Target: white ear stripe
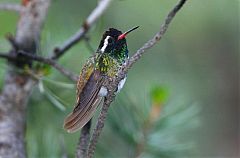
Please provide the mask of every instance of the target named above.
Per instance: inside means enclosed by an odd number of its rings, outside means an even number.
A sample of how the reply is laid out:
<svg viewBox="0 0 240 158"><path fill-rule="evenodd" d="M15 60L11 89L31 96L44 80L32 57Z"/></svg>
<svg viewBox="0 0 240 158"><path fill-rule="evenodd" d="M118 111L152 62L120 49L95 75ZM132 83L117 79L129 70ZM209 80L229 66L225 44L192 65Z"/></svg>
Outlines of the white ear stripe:
<svg viewBox="0 0 240 158"><path fill-rule="evenodd" d="M108 44L108 40L110 37L111 36L107 36L104 41L104 44L102 48L100 49L102 53L104 52Z"/></svg>

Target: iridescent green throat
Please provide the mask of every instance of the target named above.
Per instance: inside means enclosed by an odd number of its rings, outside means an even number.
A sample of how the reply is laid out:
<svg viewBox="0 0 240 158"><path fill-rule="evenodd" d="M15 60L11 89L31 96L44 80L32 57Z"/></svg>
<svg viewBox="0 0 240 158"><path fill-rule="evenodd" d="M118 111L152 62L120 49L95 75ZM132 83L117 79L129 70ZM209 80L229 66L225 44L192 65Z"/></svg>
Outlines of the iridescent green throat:
<svg viewBox="0 0 240 158"><path fill-rule="evenodd" d="M101 71L103 73L111 77L115 76L118 72L119 68L121 68L122 64L125 63L126 60L128 56L126 55L128 55L126 51L127 51L127 47L122 47L122 51L117 53L112 51L111 53L98 53L96 59L96 69Z"/></svg>
<svg viewBox="0 0 240 158"><path fill-rule="evenodd" d="M121 65L118 61L107 54L102 54L98 56L96 62L96 69L100 71L102 73L111 77L115 76L117 73Z"/></svg>
<svg viewBox="0 0 240 158"><path fill-rule="evenodd" d="M112 50L109 54L111 57L115 59L121 64L125 63L125 61L128 57L128 51L126 43L125 45L124 45L119 49L121 50L116 50L115 48L113 52Z"/></svg>

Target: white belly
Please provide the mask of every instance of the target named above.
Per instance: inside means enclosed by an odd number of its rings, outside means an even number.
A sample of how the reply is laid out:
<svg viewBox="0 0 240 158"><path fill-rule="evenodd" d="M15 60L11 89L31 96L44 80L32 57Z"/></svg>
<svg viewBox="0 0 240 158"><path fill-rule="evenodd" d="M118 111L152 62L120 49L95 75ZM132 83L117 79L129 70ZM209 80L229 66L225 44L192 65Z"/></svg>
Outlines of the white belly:
<svg viewBox="0 0 240 158"><path fill-rule="evenodd" d="M103 97L107 95L108 92L106 87L102 86L99 93L99 96ZM126 79L126 77L120 81L118 85L117 93L121 92L120 91L123 87L125 83Z"/></svg>
<svg viewBox="0 0 240 158"><path fill-rule="evenodd" d="M102 97L106 96L108 92L106 87L102 86L98 95Z"/></svg>

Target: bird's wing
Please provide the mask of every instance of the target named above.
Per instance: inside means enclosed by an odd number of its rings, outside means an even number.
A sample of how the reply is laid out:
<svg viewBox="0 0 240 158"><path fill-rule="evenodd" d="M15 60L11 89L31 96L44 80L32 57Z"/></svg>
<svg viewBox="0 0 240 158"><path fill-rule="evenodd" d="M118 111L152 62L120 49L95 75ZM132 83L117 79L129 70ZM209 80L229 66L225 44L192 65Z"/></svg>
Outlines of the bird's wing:
<svg viewBox="0 0 240 158"><path fill-rule="evenodd" d="M94 56L90 58L89 58L85 64L84 65L79 76L79 79L77 83L76 96L76 103L77 103L75 107L75 109L78 105L79 99L80 99L80 95L83 90L83 89L88 81L90 77L94 70L95 65L94 62L95 58L94 60Z"/></svg>
<svg viewBox="0 0 240 158"><path fill-rule="evenodd" d="M97 108L101 101L101 99L98 94L101 88L104 81L104 78L99 71L94 69L94 63L90 61L91 62L88 61L84 66L81 72L79 80L77 86L77 102L72 113L69 114L64 121L64 128L69 132L74 132L83 127L92 117Z"/></svg>

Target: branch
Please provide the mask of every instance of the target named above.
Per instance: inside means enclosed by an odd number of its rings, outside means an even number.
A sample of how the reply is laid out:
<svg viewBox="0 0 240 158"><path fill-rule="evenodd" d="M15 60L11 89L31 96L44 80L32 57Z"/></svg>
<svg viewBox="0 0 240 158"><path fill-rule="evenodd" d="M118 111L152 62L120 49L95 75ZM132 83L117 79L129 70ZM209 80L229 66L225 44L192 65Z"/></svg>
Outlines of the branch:
<svg viewBox="0 0 240 158"><path fill-rule="evenodd" d="M85 35L92 26L96 21L98 19L99 19L108 7L110 3L113 0L101 0L97 6L91 13L87 18L84 23L83 23L81 28L80 28L78 32L77 32L71 37L67 40L65 42L61 47L56 47L54 50L54 54L50 57L53 59L57 59L61 56L69 49L74 45L80 41L81 40L82 40Z"/></svg>
<svg viewBox="0 0 240 158"><path fill-rule="evenodd" d="M27 158L25 142L26 120L27 104L33 88L36 82L27 75L18 73L8 68L5 75L5 80L0 96L0 136L0 157L23 158ZM16 30L16 34L14 40L19 50L23 50L30 53L36 53L36 48L40 40L40 36L41 32L45 19L47 13L50 0L31 0L29 3L20 14L20 17L18 21L18 25ZM9 63L8 67L11 67L12 65L17 66L21 69L20 64L25 63L25 61L19 61L19 63ZM16 49L12 48L12 49L9 53Z"/></svg>
<svg viewBox="0 0 240 158"><path fill-rule="evenodd" d="M18 12L21 12L26 8L22 6L17 4L0 4L0 10L6 10Z"/></svg>
<svg viewBox="0 0 240 158"><path fill-rule="evenodd" d="M93 132L92 137L90 141L90 144L88 150L87 156L88 158L92 158L94 154L96 147L97 142L102 130L104 126L104 123L106 119L107 113L111 103L115 98L115 96L114 91L109 91L113 89L115 89L113 88L112 88L110 89L109 89L108 94L105 99L100 113L97 121L97 124ZM108 84L108 88L110 88L109 86L112 86ZM115 90L116 88L117 87L116 85Z"/></svg>
<svg viewBox="0 0 240 158"><path fill-rule="evenodd" d="M152 47L159 41L160 41L163 36L167 30L169 26L169 25L175 16L178 11L180 10L187 0L180 0L178 4L169 12L163 24L161 25L160 30L160 31L156 33L154 37L148 41L139 49L137 51L127 62L126 67L124 69L123 73L126 73L128 69L130 69L133 64L138 61L141 57L146 51L148 49Z"/></svg>
<svg viewBox="0 0 240 158"><path fill-rule="evenodd" d="M61 73L73 81L77 81L78 80L78 76L74 74L60 65L55 61L54 60L49 58L45 58L41 56L38 56L34 54L27 53L22 51L18 51L18 52L16 56L15 54L12 54L0 53L0 58L4 58L10 60L10 61L14 61L18 60L18 56L17 55L21 55L31 60L32 60L44 63L50 65L60 72Z"/></svg>
<svg viewBox="0 0 240 158"><path fill-rule="evenodd" d="M32 54L27 53L22 51L19 51L18 54L21 55L22 55L27 58L33 60L44 63L50 65L60 72L67 77L73 81L77 81L78 80L78 76L67 70L60 65L55 61L53 59L47 58L46 58Z"/></svg>
<svg viewBox="0 0 240 158"><path fill-rule="evenodd" d="M82 128L80 137L79 142L77 146L76 153L76 158L86 158L87 154L87 149L90 138L90 132L91 124L91 120Z"/></svg>
<svg viewBox="0 0 240 158"><path fill-rule="evenodd" d="M14 41L17 46L18 50L22 50L26 52L33 53L35 53L39 47L41 33L50 3L50 0L28 0L24 10L21 13L20 20L19 18L16 34Z"/></svg>
<svg viewBox="0 0 240 158"><path fill-rule="evenodd" d="M16 56L15 56L11 54L4 53L0 53L0 58L3 58L11 61L12 60L16 60Z"/></svg>
<svg viewBox="0 0 240 158"><path fill-rule="evenodd" d="M111 104L115 98L115 93L114 93L117 87L119 82L123 79L128 71L132 66L132 65L138 61L145 52L148 49L154 46L157 42L161 40L162 36L164 35L168 28L170 23L175 16L176 14L182 7L186 1L187 0L180 0L174 8L170 11L165 20L163 24L160 28L160 31L156 33L156 35L151 39L144 44L127 62L123 67L116 78L115 78L106 85L108 90L108 94L106 97L98 119L97 124L93 132L92 139L90 140L90 144L88 150L88 158L92 158L94 154L96 147L97 142L99 138L101 132L104 126L104 124L108 110Z"/></svg>

